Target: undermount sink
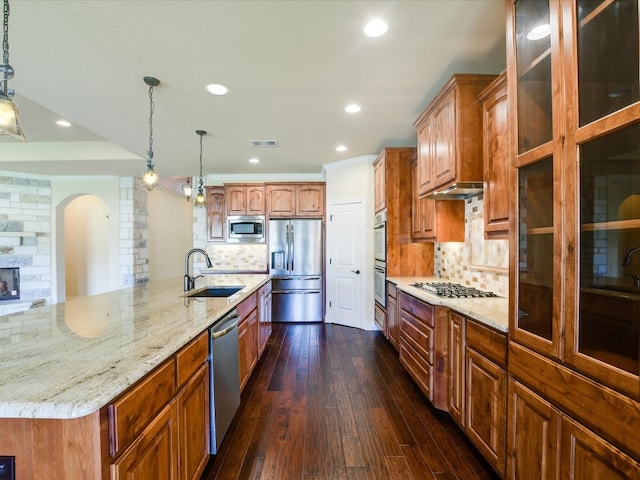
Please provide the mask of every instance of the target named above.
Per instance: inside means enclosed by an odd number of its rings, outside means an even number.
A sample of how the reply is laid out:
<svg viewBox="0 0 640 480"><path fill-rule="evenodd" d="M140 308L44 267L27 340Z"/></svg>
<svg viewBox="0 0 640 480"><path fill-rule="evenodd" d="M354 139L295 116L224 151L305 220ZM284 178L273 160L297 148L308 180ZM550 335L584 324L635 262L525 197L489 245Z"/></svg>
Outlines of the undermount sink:
<svg viewBox="0 0 640 480"><path fill-rule="evenodd" d="M219 297L223 298L228 297L236 293L244 288L244 286L212 286L202 289L198 290L192 293L189 293L185 296L192 297Z"/></svg>

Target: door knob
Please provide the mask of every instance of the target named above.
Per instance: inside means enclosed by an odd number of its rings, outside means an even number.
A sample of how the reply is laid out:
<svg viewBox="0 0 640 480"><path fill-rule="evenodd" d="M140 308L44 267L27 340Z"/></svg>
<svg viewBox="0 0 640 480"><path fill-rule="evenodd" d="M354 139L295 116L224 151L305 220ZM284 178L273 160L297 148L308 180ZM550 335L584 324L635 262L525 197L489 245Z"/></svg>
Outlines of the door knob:
<svg viewBox="0 0 640 480"><path fill-rule="evenodd" d="M356 274L358 275L360 274L360 270L352 270L351 272Z"/></svg>

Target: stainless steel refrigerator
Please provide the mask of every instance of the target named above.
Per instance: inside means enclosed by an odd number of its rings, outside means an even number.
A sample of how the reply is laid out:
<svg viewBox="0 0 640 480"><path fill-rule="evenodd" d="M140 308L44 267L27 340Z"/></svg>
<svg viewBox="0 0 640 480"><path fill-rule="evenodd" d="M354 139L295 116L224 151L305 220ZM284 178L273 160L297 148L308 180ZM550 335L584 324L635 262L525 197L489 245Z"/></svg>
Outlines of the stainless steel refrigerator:
<svg viewBox="0 0 640 480"><path fill-rule="evenodd" d="M269 265L272 276L272 322L323 322L323 224L321 219L280 219L269 221Z"/></svg>

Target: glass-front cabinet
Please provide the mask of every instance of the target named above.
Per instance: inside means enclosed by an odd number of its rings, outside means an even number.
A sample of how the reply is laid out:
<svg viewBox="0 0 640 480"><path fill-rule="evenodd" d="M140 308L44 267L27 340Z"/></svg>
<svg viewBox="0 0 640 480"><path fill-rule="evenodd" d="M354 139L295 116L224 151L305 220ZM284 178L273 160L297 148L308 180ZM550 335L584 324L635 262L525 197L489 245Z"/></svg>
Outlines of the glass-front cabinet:
<svg viewBox="0 0 640 480"><path fill-rule="evenodd" d="M578 107L567 111L568 135L567 166L575 182L575 190L566 204L577 218L569 242L577 248L573 286L567 296L567 332L565 344L565 360L578 369L618 390L640 399L640 250L635 249L640 246L640 64L638 2L626 0L578 0L574 2L566 2L567 30L564 35L567 46L566 70L573 73L567 80L568 103Z"/></svg>
<svg viewBox="0 0 640 480"><path fill-rule="evenodd" d="M510 339L635 399L640 399L640 32L638 15L639 1L628 0L508 0L507 28L513 35L507 44L509 89L511 100L512 135L517 139L512 144L514 216L517 220L511 239L511 274Z"/></svg>

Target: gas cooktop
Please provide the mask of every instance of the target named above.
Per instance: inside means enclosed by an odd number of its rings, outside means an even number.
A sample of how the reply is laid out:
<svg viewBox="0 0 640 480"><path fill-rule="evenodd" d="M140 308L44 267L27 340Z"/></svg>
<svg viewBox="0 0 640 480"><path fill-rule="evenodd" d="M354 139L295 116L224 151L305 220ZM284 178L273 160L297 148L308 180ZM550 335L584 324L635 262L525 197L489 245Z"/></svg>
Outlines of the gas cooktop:
<svg viewBox="0 0 640 480"><path fill-rule="evenodd" d="M472 287L466 287L458 284L447 282L417 282L410 285L434 295L450 298L473 298L496 297L498 296L492 292L486 291L482 291Z"/></svg>

